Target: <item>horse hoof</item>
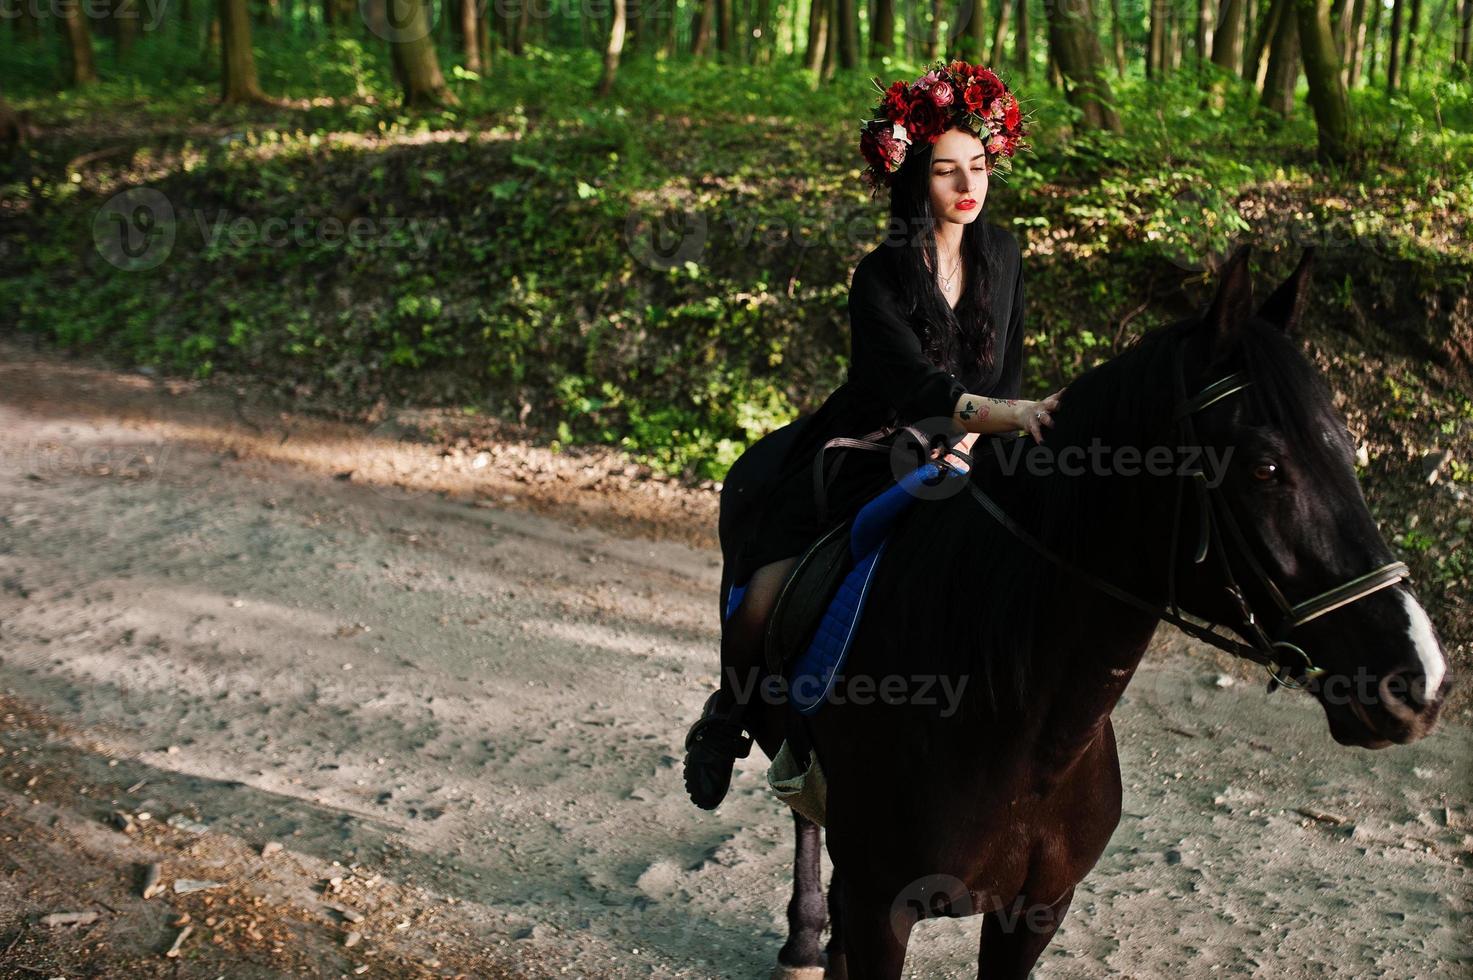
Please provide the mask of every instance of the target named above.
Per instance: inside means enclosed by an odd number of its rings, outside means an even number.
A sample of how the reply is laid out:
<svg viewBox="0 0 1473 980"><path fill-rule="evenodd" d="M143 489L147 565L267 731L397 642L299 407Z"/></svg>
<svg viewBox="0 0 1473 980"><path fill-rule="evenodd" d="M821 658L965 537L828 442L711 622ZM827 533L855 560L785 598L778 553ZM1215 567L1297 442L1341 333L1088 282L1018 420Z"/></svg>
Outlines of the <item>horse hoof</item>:
<svg viewBox="0 0 1473 980"><path fill-rule="evenodd" d="M796 967L779 964L774 969L769 980L822 980L825 976L825 968L821 966L812 966Z"/></svg>

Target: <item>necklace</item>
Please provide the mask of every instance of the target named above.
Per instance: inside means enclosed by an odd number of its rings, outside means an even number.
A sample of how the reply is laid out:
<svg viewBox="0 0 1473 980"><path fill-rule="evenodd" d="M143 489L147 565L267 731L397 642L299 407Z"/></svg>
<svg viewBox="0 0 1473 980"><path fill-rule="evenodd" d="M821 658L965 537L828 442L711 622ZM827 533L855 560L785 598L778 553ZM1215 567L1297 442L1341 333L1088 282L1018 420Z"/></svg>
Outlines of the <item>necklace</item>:
<svg viewBox="0 0 1473 980"><path fill-rule="evenodd" d="M959 270L960 266L960 256L958 251L955 263L950 274L939 273L942 283L942 287L945 291L949 292L954 289L954 281Z"/></svg>

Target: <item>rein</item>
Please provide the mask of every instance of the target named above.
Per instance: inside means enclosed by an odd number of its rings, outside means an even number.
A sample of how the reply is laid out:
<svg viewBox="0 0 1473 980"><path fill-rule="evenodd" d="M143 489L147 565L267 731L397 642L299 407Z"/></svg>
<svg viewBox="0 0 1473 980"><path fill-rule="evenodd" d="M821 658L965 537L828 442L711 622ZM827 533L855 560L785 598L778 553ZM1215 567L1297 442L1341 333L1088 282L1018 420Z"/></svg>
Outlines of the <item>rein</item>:
<svg viewBox="0 0 1473 980"><path fill-rule="evenodd" d="M1297 669L1307 681L1321 677L1326 669L1315 665L1308 653L1285 638L1296 626L1411 577L1404 562L1393 561L1292 606L1255 558L1225 498L1207 485L1206 474L1200 466L1179 475L1191 481L1199 507L1198 540L1192 561L1200 565L1213 551L1228 593L1242 618L1242 631L1253 641L1249 644L1217 633L1215 622L1205 627L1183 617L1176 599L1176 558L1181 529L1180 515L1184 481L1177 480L1173 512L1171 550L1168 565L1167 611L1064 559L1009 516L971 479L966 486L981 506L1005 528L1049 560L1103 592L1224 651L1264 666L1270 676L1269 693L1281 686L1298 689L1305 687L1291 675ZM1187 399L1183 371L1183 348L1177 348L1175 381L1177 404L1172 420L1190 447L1198 444L1192 415L1255 382L1238 372L1222 377ZM1274 634L1266 632L1233 573L1222 531L1225 525L1238 552L1278 608L1280 619ZM831 446L864 450L886 450L891 447L877 440L898 431L910 431L922 446L928 442L914 426L876 431L861 439L839 438L830 440L818 454L815 464L815 489L821 515L825 515L823 456ZM943 460L937 465L965 477L970 472ZM1283 651L1298 657L1303 663L1286 668ZM947 453L973 465L969 454L954 448Z"/></svg>

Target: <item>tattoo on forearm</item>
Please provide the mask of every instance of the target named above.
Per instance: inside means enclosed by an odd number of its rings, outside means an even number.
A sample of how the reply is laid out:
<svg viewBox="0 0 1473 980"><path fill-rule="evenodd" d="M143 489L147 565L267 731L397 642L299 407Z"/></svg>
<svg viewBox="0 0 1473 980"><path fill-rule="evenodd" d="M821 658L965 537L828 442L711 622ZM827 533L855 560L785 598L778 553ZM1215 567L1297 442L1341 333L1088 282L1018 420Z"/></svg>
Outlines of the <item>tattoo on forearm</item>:
<svg viewBox="0 0 1473 980"><path fill-rule="evenodd" d="M1014 406L1018 403L1018 399L998 399L976 396L964 395L957 411L957 417L963 421L980 420L988 418L991 413L993 407L999 405Z"/></svg>
<svg viewBox="0 0 1473 980"><path fill-rule="evenodd" d="M990 409L978 399L966 397L958 414L962 420L967 421L976 418L986 418Z"/></svg>

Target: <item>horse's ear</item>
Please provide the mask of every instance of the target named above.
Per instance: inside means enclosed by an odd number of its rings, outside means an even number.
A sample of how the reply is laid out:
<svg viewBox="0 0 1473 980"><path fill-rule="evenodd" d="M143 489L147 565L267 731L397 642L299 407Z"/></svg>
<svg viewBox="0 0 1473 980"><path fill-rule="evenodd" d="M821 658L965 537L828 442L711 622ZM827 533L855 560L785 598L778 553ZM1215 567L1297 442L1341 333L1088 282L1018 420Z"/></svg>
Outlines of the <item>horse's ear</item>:
<svg viewBox="0 0 1473 980"><path fill-rule="evenodd" d="M1286 334L1296 331L1307 301L1313 268L1315 252L1314 247L1308 247L1304 251L1298 265L1294 271L1265 302L1257 314L1260 318L1278 327Z"/></svg>
<svg viewBox="0 0 1473 980"><path fill-rule="evenodd" d="M1213 350L1220 350L1227 346L1238 328L1250 314L1253 304L1253 292L1249 266L1251 245L1245 244L1236 250L1221 269L1217 293L1203 321L1214 336Z"/></svg>

